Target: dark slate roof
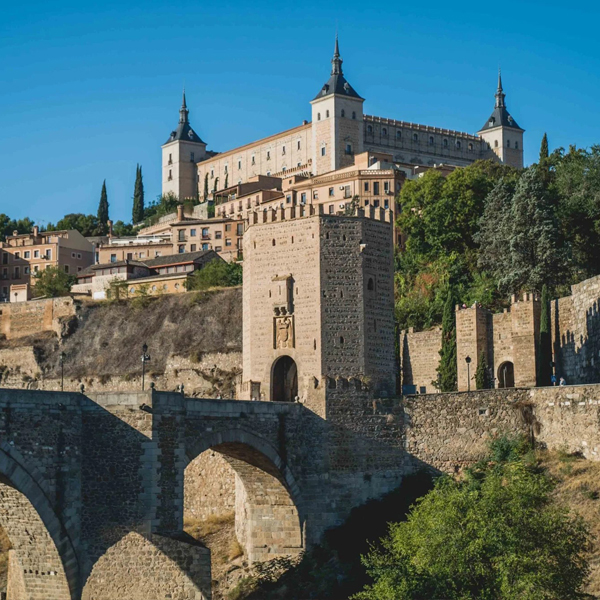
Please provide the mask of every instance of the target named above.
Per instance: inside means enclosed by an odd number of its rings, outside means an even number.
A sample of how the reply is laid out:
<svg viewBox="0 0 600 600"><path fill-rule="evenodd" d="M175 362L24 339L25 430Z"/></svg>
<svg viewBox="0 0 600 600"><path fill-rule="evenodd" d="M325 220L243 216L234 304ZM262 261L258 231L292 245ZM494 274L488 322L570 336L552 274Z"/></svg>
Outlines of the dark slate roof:
<svg viewBox="0 0 600 600"><path fill-rule="evenodd" d="M523 131L509 113L506 107L505 100L505 95L503 92L502 82L500 73L499 72L498 81L498 87L495 95L496 99L495 107L490 117L479 131L481 132L499 127L508 127L522 131Z"/></svg>
<svg viewBox="0 0 600 600"><path fill-rule="evenodd" d="M314 99L314 100L335 94L360 99L362 99L356 91L352 87L344 77L342 69L342 60L339 53L339 46L337 36L336 37L334 55L333 54L331 76Z"/></svg>
<svg viewBox="0 0 600 600"><path fill-rule="evenodd" d="M205 144L191 127L188 118L189 110L187 109L185 93L184 90L183 95L182 105L180 109L180 119L176 130L172 131L170 137L165 143L166 144L175 141L185 141Z"/></svg>
<svg viewBox="0 0 600 600"><path fill-rule="evenodd" d="M217 259L219 254L212 250L203 250L201 251L175 254L158 257L144 261L145 265L151 268L178 264L195 262L200 259L212 254L214 254Z"/></svg>

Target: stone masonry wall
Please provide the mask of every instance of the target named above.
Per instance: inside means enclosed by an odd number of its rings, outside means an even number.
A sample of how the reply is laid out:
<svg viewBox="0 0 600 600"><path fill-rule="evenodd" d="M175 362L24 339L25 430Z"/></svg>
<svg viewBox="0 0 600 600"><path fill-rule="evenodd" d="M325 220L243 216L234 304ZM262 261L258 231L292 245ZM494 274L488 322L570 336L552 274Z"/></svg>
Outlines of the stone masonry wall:
<svg viewBox="0 0 600 600"><path fill-rule="evenodd" d="M437 391L433 382L437 380L437 371L440 359L441 339L441 328L437 327L428 331L416 332L411 328L407 331L402 331L400 337L401 366L402 374L402 389L404 394L417 393L431 393Z"/></svg>
<svg viewBox="0 0 600 600"><path fill-rule="evenodd" d="M552 335L554 358L558 377L564 377L568 383L579 384L600 382L600 275L571 287L572 295L552 301L551 312Z"/></svg>
<svg viewBox="0 0 600 600"><path fill-rule="evenodd" d="M76 305L71 297L37 300L25 302L9 303L3 304L0 310L0 333L5 335L9 339L37 334L43 331L53 331L60 335L65 325L76 313Z"/></svg>

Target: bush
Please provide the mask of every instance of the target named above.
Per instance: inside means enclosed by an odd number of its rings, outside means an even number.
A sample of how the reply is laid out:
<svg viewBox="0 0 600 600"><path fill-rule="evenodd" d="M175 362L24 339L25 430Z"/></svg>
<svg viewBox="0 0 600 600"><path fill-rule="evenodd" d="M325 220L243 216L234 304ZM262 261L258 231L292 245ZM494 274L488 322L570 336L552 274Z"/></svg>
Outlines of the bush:
<svg viewBox="0 0 600 600"><path fill-rule="evenodd" d="M65 296L69 294L72 286L76 281L76 277L67 273L61 268L57 266L55 267L50 267L35 274L34 283L34 295L38 297L43 296L52 298L53 297Z"/></svg>
<svg viewBox="0 0 600 600"><path fill-rule="evenodd" d="M194 272L186 281L186 286L188 290L205 290L214 287L229 287L241 285L242 281L242 266L237 263L228 263L219 258L211 261L201 269Z"/></svg>

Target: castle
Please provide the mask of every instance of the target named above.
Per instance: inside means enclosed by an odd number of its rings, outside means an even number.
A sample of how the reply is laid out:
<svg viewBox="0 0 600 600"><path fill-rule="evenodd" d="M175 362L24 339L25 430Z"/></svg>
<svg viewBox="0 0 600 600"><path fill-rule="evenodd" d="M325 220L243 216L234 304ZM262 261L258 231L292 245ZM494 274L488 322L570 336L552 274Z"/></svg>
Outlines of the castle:
<svg viewBox="0 0 600 600"><path fill-rule="evenodd" d="M207 150L207 145L191 126L184 91L178 126L162 146L162 194L173 193L180 199L190 198L206 200L218 192L254 181L261 176L279 178L297 177L303 181L354 166L356 156L367 153L384 155L398 169L408 172L416 167L429 168L442 164L457 167L464 167L480 159L493 159L518 168L523 168L523 130L507 111L501 77L499 72L494 110L481 129L474 135L453 130L364 114L363 105L365 101L344 76L337 35L330 77L310 102L312 119L292 128L251 143L219 153Z"/></svg>

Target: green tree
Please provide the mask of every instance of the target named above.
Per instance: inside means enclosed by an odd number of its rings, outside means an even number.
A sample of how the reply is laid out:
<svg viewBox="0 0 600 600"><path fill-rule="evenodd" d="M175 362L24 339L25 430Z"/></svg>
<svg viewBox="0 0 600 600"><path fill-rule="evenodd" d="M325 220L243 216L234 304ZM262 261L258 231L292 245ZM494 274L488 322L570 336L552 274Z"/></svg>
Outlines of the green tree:
<svg viewBox="0 0 600 600"><path fill-rule="evenodd" d="M530 466L524 458L516 461L481 465L460 482L447 476L439 478L434 489L414 505L406 522L392 524L387 537L362 560L374 583L355 596L354 600L425 600L441 598L448 600L572 600L586 597L582 590L589 572L585 556L590 540L588 529L581 518L570 514L568 510L553 501L551 479L534 465Z"/></svg>
<svg viewBox="0 0 600 600"><path fill-rule="evenodd" d="M98 228L102 233L106 233L107 229L107 222L109 219L109 205L107 197L106 184L105 179L102 186L101 197L99 203L97 216L98 222Z"/></svg>
<svg viewBox="0 0 600 600"><path fill-rule="evenodd" d="M208 198L209 194L209 192L208 173L206 173L204 179L204 198L205 202Z"/></svg>
<svg viewBox="0 0 600 600"><path fill-rule="evenodd" d="M551 381L552 371L551 323L550 312L550 302L549 297L548 288L545 284L542 289L541 302L540 329L540 334L538 360L539 369L538 370L538 385L543 386L550 385Z"/></svg>
<svg viewBox="0 0 600 600"><path fill-rule="evenodd" d="M97 216L93 215L86 215L82 213L71 213L66 215L54 225L49 224L47 228L48 231L59 230L76 230L86 237L98 235L101 233Z"/></svg>
<svg viewBox="0 0 600 600"><path fill-rule="evenodd" d="M485 353L483 350L480 354L475 375L476 385L476 389L489 389L491 386L489 369Z"/></svg>
<svg viewBox="0 0 600 600"><path fill-rule="evenodd" d="M239 263L233 262L229 263L220 258L211 261L202 268L196 271L187 278L186 285L187 290L205 290L212 287L228 287L242 285L242 267Z"/></svg>
<svg viewBox="0 0 600 600"><path fill-rule="evenodd" d="M30 233L34 225L34 221L27 217L18 220L12 219L7 215L1 212L0 217L0 241L5 241L7 236L12 236L14 231L20 234Z"/></svg>
<svg viewBox="0 0 600 600"><path fill-rule="evenodd" d="M134 225L143 221L144 217L144 190L142 172L142 167L138 164L136 167L136 177L134 189L132 217L132 221Z"/></svg>
<svg viewBox="0 0 600 600"><path fill-rule="evenodd" d="M135 235L136 231L133 225L129 223L125 223L121 220L117 220L113 225L113 231L114 235L118 237L123 236L130 236Z"/></svg>
<svg viewBox="0 0 600 600"><path fill-rule="evenodd" d="M457 390L457 362L456 339L455 302L454 296L451 286L448 291L443 313L442 326L442 347L440 351L440 361L438 369L438 378L442 392L449 392Z"/></svg>
<svg viewBox="0 0 600 600"><path fill-rule="evenodd" d="M539 157L539 164L542 165L546 162L549 156L549 147L548 142L547 133L544 133L541 143Z"/></svg>
<svg viewBox="0 0 600 600"><path fill-rule="evenodd" d="M37 297L55 297L64 296L69 294L72 286L76 281L76 277L67 273L61 268L57 266L47 268L36 273L34 279L34 295Z"/></svg>

